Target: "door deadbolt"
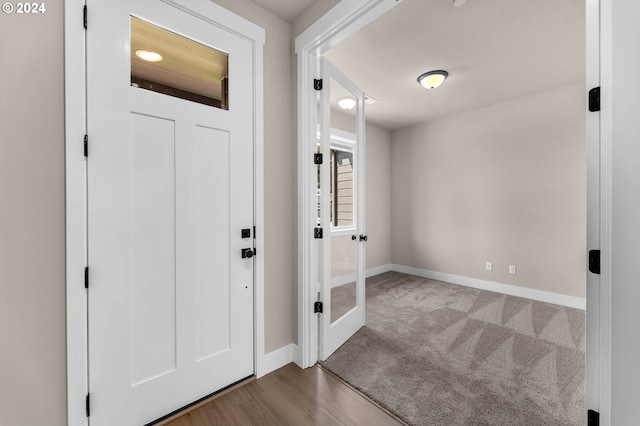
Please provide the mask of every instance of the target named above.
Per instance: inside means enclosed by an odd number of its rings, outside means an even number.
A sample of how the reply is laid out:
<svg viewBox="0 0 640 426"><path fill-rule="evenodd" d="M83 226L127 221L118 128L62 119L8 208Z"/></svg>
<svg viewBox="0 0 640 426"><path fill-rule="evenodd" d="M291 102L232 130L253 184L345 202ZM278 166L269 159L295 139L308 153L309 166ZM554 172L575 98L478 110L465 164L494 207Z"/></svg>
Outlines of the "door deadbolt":
<svg viewBox="0 0 640 426"><path fill-rule="evenodd" d="M242 248L242 258L251 258L256 254L255 249L248 248L244 248L243 250Z"/></svg>

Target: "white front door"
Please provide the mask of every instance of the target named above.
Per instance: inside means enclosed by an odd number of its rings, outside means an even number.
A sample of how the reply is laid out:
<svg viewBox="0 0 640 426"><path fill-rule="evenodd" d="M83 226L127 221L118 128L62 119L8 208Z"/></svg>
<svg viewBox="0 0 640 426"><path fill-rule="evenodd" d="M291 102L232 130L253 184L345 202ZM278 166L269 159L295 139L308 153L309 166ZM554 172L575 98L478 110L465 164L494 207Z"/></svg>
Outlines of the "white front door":
<svg viewBox="0 0 640 426"><path fill-rule="evenodd" d="M319 173L320 222L323 232L321 258L321 298L323 302L323 311L320 321L320 359L325 360L365 324L365 278L364 273L366 236L365 232L364 191L364 163L365 146L364 93L351 81L326 59L321 58L322 88L320 106L320 150L324 158ZM352 111L341 114L341 120L334 120L338 100L347 99L353 100ZM334 137L336 126L354 134L354 138Z"/></svg>
<svg viewBox="0 0 640 426"><path fill-rule="evenodd" d="M254 281L252 252L242 258L242 249L254 248L253 137L253 59L251 42L215 25L216 16L202 16L198 10L187 9L200 2L144 0L112 0L89 3L87 40L88 190L88 253L89 275L88 303L90 419L91 425L138 425L151 422L217 390L254 373L253 344L253 309ZM162 62L138 63L133 50L148 50L162 54ZM206 68L201 76L193 70L201 65Z"/></svg>

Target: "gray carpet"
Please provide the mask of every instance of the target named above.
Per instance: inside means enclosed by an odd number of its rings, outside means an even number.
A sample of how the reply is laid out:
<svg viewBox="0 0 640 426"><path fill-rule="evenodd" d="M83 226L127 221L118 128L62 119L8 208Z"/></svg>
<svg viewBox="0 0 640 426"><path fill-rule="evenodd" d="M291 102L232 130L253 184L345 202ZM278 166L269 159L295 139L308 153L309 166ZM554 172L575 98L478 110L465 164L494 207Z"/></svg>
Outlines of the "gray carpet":
<svg viewBox="0 0 640 426"><path fill-rule="evenodd" d="M584 311L440 282L394 272L390 272L367 279L367 325L357 333L322 365L409 423L415 425L537 425L582 425L584 409Z"/></svg>

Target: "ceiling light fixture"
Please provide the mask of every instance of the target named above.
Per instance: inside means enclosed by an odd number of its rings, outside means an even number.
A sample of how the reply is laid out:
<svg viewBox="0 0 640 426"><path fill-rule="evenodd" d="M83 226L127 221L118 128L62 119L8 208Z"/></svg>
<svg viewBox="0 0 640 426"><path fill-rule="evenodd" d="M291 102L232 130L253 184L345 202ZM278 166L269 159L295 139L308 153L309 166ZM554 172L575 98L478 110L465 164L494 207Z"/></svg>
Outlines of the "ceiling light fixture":
<svg viewBox="0 0 640 426"><path fill-rule="evenodd" d="M134 53L141 59L150 62L158 62L162 60L163 58L159 53L151 51L143 50L138 50Z"/></svg>
<svg viewBox="0 0 640 426"><path fill-rule="evenodd" d="M453 0L453 5L456 7L463 6L466 2L468 0Z"/></svg>
<svg viewBox="0 0 640 426"><path fill-rule="evenodd" d="M345 110L350 110L354 108L356 104L356 100L350 97L344 97L340 99L339 98L338 103L339 107Z"/></svg>
<svg viewBox="0 0 640 426"><path fill-rule="evenodd" d="M429 89L433 89L439 87L445 80L448 76L448 72L443 70L433 70L435 71L430 71L423 74L418 77L417 80L424 88Z"/></svg>

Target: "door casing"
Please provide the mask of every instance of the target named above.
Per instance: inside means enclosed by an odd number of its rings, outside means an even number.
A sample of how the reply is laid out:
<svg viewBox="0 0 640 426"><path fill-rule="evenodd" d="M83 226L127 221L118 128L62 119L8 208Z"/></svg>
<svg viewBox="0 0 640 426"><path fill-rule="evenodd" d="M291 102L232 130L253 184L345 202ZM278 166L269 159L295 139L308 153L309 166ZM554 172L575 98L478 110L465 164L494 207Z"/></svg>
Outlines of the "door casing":
<svg viewBox="0 0 640 426"><path fill-rule="evenodd" d="M67 410L67 424L71 426L88 424L85 405L86 395L90 392L88 380L87 349L87 291L84 287L84 270L87 265L87 206L86 163L84 155L84 137L87 132L86 107L86 53L85 30L83 26L85 0L66 0L64 4L65 58L65 136L66 252ZM253 48L253 68L254 90L253 96L254 120L254 219L256 228L255 241L257 253L264 253L264 90L263 51L266 38L264 29L208 0L161 0L186 10L195 10L207 17L217 26L249 41ZM267 374L269 367L265 352L264 337L264 256L258 255L254 261L254 370L257 377ZM89 4L87 16L88 27L87 31L91 31L91 9Z"/></svg>

